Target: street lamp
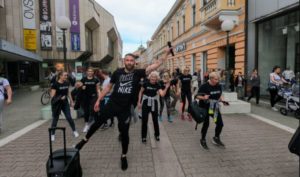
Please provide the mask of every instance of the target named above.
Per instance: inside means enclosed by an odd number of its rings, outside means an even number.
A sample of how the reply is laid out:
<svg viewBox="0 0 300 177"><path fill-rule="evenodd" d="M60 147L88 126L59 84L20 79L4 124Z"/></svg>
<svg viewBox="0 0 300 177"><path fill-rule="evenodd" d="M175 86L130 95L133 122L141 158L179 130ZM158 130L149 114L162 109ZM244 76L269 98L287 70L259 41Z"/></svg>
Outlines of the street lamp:
<svg viewBox="0 0 300 177"><path fill-rule="evenodd" d="M234 22L231 20L224 20L221 25L221 28L223 32L224 30L227 34L226 50L225 61L225 69L227 74L226 75L225 89L229 90L229 79L230 75L229 66L229 33L234 27Z"/></svg>
<svg viewBox="0 0 300 177"><path fill-rule="evenodd" d="M57 25L63 32L63 47L64 59L63 57L64 61L64 65L65 71L67 71L67 67L66 54L67 51L66 46L66 40L65 31L71 27L71 22L69 18L65 16L60 16L59 18L58 16L57 22L56 20Z"/></svg>

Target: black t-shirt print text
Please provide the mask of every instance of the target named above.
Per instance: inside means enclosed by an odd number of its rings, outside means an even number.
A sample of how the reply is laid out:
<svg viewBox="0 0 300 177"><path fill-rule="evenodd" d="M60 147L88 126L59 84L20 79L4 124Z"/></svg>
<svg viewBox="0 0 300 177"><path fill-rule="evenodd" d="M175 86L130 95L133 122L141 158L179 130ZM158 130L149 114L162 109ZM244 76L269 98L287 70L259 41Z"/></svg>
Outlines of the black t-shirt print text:
<svg viewBox="0 0 300 177"><path fill-rule="evenodd" d="M125 72L125 71L126 70L123 68L116 70L113 74L110 81L114 86L113 93L112 91L111 99L117 103L122 106L127 106L131 105L134 100L135 94L137 94L138 85L141 79L145 77L146 75L145 69L137 69L130 73Z"/></svg>
<svg viewBox="0 0 300 177"><path fill-rule="evenodd" d="M192 77L189 73L188 75L180 75L179 80L180 78L181 84L182 82L181 87L182 91L189 92L191 91L191 83Z"/></svg>
<svg viewBox="0 0 300 177"><path fill-rule="evenodd" d="M144 88L144 90L143 94L150 97L154 97L156 96L159 89L161 89L161 87L158 83L154 84L149 83L151 82L148 82L144 83L142 87Z"/></svg>
<svg viewBox="0 0 300 177"><path fill-rule="evenodd" d="M55 96L61 96L59 97L66 96L68 95L69 86L69 82L66 82L60 83L57 81L56 83L55 81L51 87L51 89L57 90L56 91Z"/></svg>
<svg viewBox="0 0 300 177"><path fill-rule="evenodd" d="M86 88L84 91L84 93L88 96L96 96L97 94L97 85L99 82L100 81L96 78L88 79L87 77L83 77L81 81Z"/></svg>
<svg viewBox="0 0 300 177"><path fill-rule="evenodd" d="M206 84L203 84L200 88L198 92L198 94L203 96L205 95L209 95L209 99L215 100L219 100L222 94L222 90L220 85L218 84L214 86L212 86L208 83L204 83ZM208 107L209 105L204 101L200 101L200 106L203 107Z"/></svg>

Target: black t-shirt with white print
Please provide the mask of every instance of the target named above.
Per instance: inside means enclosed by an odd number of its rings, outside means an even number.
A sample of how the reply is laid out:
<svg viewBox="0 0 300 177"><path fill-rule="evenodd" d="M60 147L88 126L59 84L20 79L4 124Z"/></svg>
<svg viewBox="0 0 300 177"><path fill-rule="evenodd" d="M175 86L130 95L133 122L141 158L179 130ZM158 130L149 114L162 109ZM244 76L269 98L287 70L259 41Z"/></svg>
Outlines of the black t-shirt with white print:
<svg viewBox="0 0 300 177"><path fill-rule="evenodd" d="M87 96L97 96L97 84L99 84L99 80L97 78L93 77L92 79L87 79L89 78L85 77L81 79L81 81L86 88L84 91L84 92L86 95Z"/></svg>
<svg viewBox="0 0 300 177"><path fill-rule="evenodd" d="M173 86L177 87L176 86L178 82L178 79L172 79L170 82L170 86L167 91L164 97L170 97L170 88ZM160 84L162 89L165 89L165 84L162 80L158 83Z"/></svg>
<svg viewBox="0 0 300 177"><path fill-rule="evenodd" d="M56 81L52 83L51 89L52 89L56 90L55 97L69 96L68 95L69 87L70 83L66 81L62 83L60 83L57 81Z"/></svg>
<svg viewBox="0 0 300 177"><path fill-rule="evenodd" d="M207 83L203 84L200 88L198 92L198 94L203 96L205 95L209 95L209 99L215 100L219 100L222 94L222 89L220 85L218 84L214 86L210 85L208 81ZM200 108L201 107L208 108L209 106L208 102L206 101L201 100L199 103Z"/></svg>
<svg viewBox="0 0 300 177"><path fill-rule="evenodd" d="M192 76L190 74L186 75L183 75L183 74L179 76L179 78L182 84L181 85L181 90L185 92L190 92L191 90L191 84Z"/></svg>
<svg viewBox="0 0 300 177"><path fill-rule="evenodd" d="M144 83L142 87L144 88L144 90L143 94L150 97L153 97L157 95L157 92L160 88L161 90L161 85L158 83L153 84L148 81L149 82Z"/></svg>
<svg viewBox="0 0 300 177"><path fill-rule="evenodd" d="M134 99L137 93L138 85L141 79L146 77L146 73L145 69L135 69L131 72L129 73L125 72L125 68L120 68L122 69L117 69L112 75L110 82L110 83L114 84L113 92L112 93L110 99L116 103L121 106L127 107L135 103L133 103L135 99Z"/></svg>

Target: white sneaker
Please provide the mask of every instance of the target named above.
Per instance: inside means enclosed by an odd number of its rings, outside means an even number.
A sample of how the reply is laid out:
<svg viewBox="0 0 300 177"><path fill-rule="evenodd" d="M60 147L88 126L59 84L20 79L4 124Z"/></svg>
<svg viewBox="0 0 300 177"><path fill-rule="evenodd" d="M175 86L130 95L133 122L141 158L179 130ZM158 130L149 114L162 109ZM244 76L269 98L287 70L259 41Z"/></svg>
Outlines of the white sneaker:
<svg viewBox="0 0 300 177"><path fill-rule="evenodd" d="M90 124L86 123L83 129L83 133L87 133L89 129L89 125Z"/></svg>
<svg viewBox="0 0 300 177"><path fill-rule="evenodd" d="M278 109L274 107L272 107L273 112L274 111L278 111Z"/></svg>
<svg viewBox="0 0 300 177"><path fill-rule="evenodd" d="M51 141L55 141L55 135L51 135Z"/></svg>
<svg viewBox="0 0 300 177"><path fill-rule="evenodd" d="M76 131L73 132L75 138L79 137L79 133Z"/></svg>

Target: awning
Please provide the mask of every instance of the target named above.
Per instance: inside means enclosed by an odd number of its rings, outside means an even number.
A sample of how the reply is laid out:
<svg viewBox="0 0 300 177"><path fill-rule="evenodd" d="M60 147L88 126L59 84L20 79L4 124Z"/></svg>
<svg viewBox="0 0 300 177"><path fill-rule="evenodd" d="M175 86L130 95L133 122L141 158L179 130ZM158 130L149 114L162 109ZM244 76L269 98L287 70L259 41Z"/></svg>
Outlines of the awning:
<svg viewBox="0 0 300 177"><path fill-rule="evenodd" d="M0 59L4 59L8 61L27 61L38 62L42 62L43 60L44 59L40 56L36 54L19 47L13 44L2 39L0 39Z"/></svg>

